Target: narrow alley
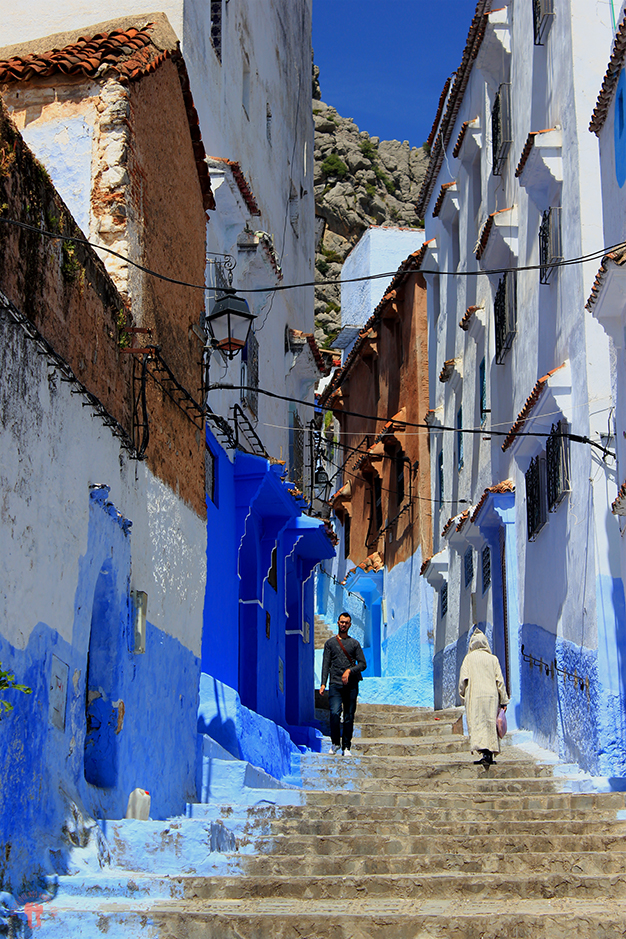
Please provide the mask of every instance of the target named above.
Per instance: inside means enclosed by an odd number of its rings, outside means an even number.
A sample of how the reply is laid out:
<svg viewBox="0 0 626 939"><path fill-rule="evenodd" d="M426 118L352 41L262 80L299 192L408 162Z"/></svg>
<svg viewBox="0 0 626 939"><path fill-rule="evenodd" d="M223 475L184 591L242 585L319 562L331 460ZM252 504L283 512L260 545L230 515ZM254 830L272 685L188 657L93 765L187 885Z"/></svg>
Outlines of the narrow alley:
<svg viewBox="0 0 626 939"><path fill-rule="evenodd" d="M62 877L52 917L45 916L48 936L106 934L108 939L138 935L163 939L293 939L337 939L445 937L493 939L507 937L623 937L626 909L624 794L576 792L577 779L566 774L569 768L536 762L520 748L506 745L492 769L474 766L459 708L441 711L361 704L359 731L352 761L325 753L303 755L293 768L305 791L248 789L246 805L189 805L190 818L163 823L127 821L112 823L108 832L114 865L126 859L127 869L112 867L97 875ZM130 846L140 828L143 845L134 854ZM210 840L217 849L222 825L222 850L206 854Z"/></svg>

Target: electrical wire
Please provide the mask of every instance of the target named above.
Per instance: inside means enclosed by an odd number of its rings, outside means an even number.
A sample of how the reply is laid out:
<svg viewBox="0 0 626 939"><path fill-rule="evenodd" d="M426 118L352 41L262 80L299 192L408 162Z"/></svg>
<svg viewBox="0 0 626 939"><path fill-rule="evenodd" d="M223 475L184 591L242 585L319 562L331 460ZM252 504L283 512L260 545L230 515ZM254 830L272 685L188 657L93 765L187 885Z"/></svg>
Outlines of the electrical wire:
<svg viewBox="0 0 626 939"><path fill-rule="evenodd" d="M283 395L257 387L235 385L231 383L210 384L206 391L219 390L252 391L276 399L311 407L319 411L334 411L331 406ZM502 437L508 437L511 431L488 430L477 428L464 428L442 425L432 427L425 423L418 423L393 419L394 423L407 427L426 429L431 433L447 432ZM615 453L587 437L570 432L566 432L561 435L574 442L587 444L601 451L607 456L615 457ZM342 409L341 413L347 415L377 422L387 423L392 419L374 415L369 415ZM516 437L547 438L551 436L551 432L519 431Z"/></svg>
<svg viewBox="0 0 626 939"><path fill-rule="evenodd" d="M545 265L537 264L514 267L506 267L486 270L464 271L429 271L416 267L409 267L402 271L385 272L352 278L305 282L298 284L286 284L257 288L236 288L239 293L253 294L258 293L269 293L306 287L325 286L393 278L399 273L405 275L416 273L444 276L464 276L493 275L525 271L541 270ZM155 271L106 246L92 242L87 239L45 230L1 215L0 222L50 238L87 246L110 254L149 275L172 284L199 290L206 291L215 289L205 284L197 284L170 277ZM626 248L626 241L597 250L589 254L556 262L553 267L564 267L599 259L616 250Z"/></svg>

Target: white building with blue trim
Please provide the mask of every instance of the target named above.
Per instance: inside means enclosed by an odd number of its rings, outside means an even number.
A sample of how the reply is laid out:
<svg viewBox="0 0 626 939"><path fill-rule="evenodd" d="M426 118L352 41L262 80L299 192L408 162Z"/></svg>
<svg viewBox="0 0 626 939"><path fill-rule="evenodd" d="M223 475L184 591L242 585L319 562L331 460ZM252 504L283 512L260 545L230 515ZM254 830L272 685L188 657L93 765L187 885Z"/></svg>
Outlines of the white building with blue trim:
<svg viewBox="0 0 626 939"><path fill-rule="evenodd" d="M617 493L613 421L614 365L610 341L584 305L593 281L593 264L576 261L603 248L599 166L595 142L585 130L613 37L609 9L598 8L591 17L585 3L509 2L497 10L479 0L461 61L431 133L431 157L417 210L425 219L429 255L422 266L429 284L429 336L431 471L434 505L433 556L424 566L424 575L439 594L435 619L435 706L456 703L458 672L474 624L486 632L500 660L512 700L508 715L513 726L532 731L536 741L595 774L622 776L626 769L626 738L622 724L624 685L619 667L624 623L624 592L619 566L620 536L609 509Z"/></svg>

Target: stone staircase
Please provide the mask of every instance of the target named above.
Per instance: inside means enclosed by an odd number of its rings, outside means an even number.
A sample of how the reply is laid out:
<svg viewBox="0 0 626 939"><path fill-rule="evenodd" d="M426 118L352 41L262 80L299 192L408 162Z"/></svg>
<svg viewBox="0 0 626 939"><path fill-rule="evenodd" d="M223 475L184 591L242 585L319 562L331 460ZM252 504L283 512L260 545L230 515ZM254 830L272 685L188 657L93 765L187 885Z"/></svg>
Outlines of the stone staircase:
<svg viewBox="0 0 626 939"><path fill-rule="evenodd" d="M622 939L626 933L626 826L623 794L566 791L571 782L550 764L537 763L524 751L508 745L490 770L474 765L467 738L459 734L459 709L438 712L360 704L352 759L307 752L293 769L304 790L261 790L244 805L190 805L189 818L158 822L107 822L106 832L114 866L94 874L61 878L53 916L45 917L46 936L158 937L162 939L431 939Z"/></svg>

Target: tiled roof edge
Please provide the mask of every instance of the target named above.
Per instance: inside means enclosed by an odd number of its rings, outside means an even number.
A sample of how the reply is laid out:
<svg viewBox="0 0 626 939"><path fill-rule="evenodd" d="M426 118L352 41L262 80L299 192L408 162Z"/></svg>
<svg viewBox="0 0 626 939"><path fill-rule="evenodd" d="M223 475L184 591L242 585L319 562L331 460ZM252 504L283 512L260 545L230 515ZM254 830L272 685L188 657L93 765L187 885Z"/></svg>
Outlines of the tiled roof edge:
<svg viewBox="0 0 626 939"><path fill-rule="evenodd" d="M626 52L626 11L624 17L615 35L612 51L596 104L593 110L589 126L590 132L599 135L605 121L617 83Z"/></svg>
<svg viewBox="0 0 626 939"><path fill-rule="evenodd" d="M505 439L501 447L502 451L506 451L513 443L515 439L522 429L524 424L541 396L551 376L566 365L565 363L553 369L537 380L530 394Z"/></svg>
<svg viewBox="0 0 626 939"><path fill-rule="evenodd" d="M475 522L479 514L489 495L492 494L511 492L515 492L515 486L513 480L510 478L494 485L486 488L483 493L472 514L471 521Z"/></svg>
<svg viewBox="0 0 626 939"><path fill-rule="evenodd" d="M487 23L488 10L491 0L478 0L459 67L451 90L448 96L446 111L440 124L440 131L436 138L427 170L418 198L416 207L418 216L423 218L445 155L445 151L452 135L456 119L471 72L472 67L483 39Z"/></svg>

